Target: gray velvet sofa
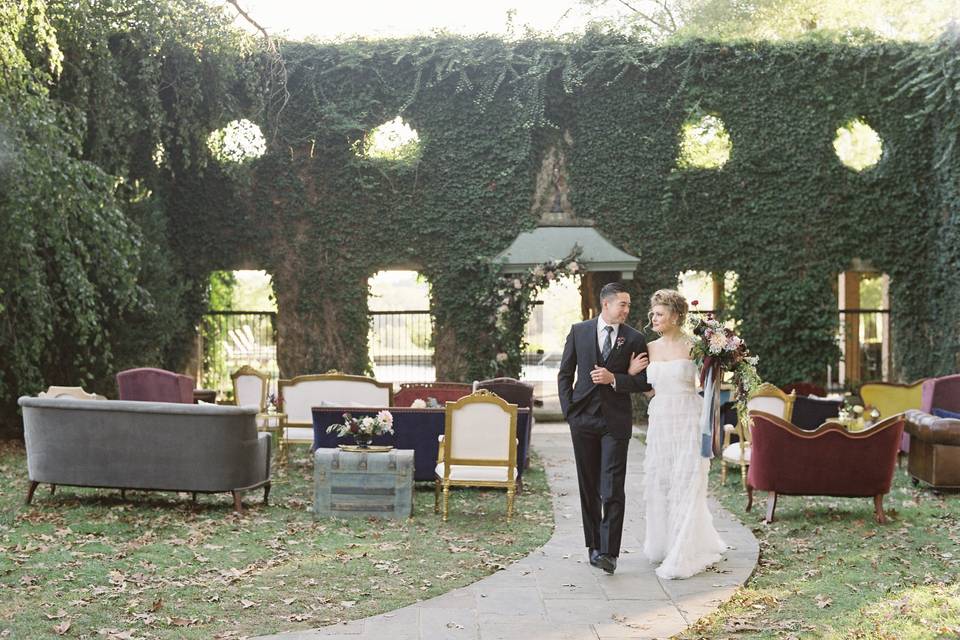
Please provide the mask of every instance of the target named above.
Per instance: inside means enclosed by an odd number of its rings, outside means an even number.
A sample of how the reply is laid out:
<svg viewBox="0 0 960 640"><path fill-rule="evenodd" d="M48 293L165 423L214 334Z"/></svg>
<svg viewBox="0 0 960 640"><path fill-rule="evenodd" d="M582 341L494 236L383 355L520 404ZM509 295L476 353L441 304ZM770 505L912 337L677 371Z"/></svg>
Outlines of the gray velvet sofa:
<svg viewBox="0 0 960 640"><path fill-rule="evenodd" d="M270 490L270 435L256 432L256 408L150 402L21 397L28 470L30 483L26 500L29 505L39 482L73 486L191 492L195 500L197 493L231 492L236 510L242 510L241 495L245 491L263 486L265 504Z"/></svg>

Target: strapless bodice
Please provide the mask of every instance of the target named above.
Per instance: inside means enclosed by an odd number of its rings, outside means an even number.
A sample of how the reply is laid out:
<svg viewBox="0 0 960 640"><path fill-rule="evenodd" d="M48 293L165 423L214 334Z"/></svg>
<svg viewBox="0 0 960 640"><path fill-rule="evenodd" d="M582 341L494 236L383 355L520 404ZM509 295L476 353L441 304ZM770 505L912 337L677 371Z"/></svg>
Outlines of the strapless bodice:
<svg viewBox="0 0 960 640"><path fill-rule="evenodd" d="M647 369L647 380L654 388L657 394L675 394L696 393L697 366L692 360L686 358L662 361L651 361Z"/></svg>

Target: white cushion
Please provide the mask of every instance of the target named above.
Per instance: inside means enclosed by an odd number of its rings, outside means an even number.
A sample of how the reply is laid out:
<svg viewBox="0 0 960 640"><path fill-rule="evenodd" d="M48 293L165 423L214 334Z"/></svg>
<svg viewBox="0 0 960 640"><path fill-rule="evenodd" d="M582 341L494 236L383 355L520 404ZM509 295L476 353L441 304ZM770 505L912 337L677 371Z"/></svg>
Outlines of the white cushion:
<svg viewBox="0 0 960 640"><path fill-rule="evenodd" d="M732 464L739 465L740 463L740 442L730 444L722 451L722 457L724 461ZM748 444L744 452L744 463L749 464L750 460L750 454L751 450Z"/></svg>
<svg viewBox="0 0 960 640"><path fill-rule="evenodd" d="M747 404L749 410L757 410L765 412L781 418L785 418L786 404L782 399L774 397L762 396L758 396L749 400Z"/></svg>
<svg viewBox="0 0 960 640"><path fill-rule="evenodd" d="M483 466L461 465L450 465L450 479L457 481L502 482L506 482L508 477L507 474L508 467L504 466ZM444 464L442 463L436 466L435 472L438 478L444 479ZM513 469L513 480L516 480L517 474L516 468Z"/></svg>
<svg viewBox="0 0 960 640"><path fill-rule="evenodd" d="M454 410L451 420L451 458L465 458L477 460L504 461L509 458L512 443L510 439L511 413L503 409L499 404L485 402L468 404Z"/></svg>

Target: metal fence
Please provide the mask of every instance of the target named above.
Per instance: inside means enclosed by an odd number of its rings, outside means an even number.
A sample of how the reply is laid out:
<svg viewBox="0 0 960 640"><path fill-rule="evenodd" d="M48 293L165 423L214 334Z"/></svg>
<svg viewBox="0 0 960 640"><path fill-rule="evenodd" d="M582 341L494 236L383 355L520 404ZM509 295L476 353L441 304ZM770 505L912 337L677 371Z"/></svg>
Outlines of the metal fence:
<svg viewBox="0 0 960 640"><path fill-rule="evenodd" d="M395 382L413 381L422 382L435 380L433 333L433 318L429 311L415 311L371 311L368 340L370 357L373 363L375 377L379 380Z"/></svg>
<svg viewBox="0 0 960 640"><path fill-rule="evenodd" d="M261 371L269 373L274 379L278 378L276 312L217 311L203 314L199 334L199 348L201 367L201 384L205 388L218 390L220 399L232 399L232 388L231 373L244 365L249 365Z"/></svg>

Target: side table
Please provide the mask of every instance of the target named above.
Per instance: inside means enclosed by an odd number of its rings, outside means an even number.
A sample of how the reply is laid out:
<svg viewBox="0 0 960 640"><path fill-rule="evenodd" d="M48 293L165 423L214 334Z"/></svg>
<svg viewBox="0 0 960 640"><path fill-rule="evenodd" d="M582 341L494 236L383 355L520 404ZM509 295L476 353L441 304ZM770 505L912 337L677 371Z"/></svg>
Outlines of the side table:
<svg viewBox="0 0 960 640"><path fill-rule="evenodd" d="M287 460L287 451L285 435L287 420L287 414L280 412L267 412L257 414L256 421L258 430L267 432L272 435L273 443L277 450L278 454L278 460L285 464Z"/></svg>

